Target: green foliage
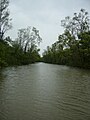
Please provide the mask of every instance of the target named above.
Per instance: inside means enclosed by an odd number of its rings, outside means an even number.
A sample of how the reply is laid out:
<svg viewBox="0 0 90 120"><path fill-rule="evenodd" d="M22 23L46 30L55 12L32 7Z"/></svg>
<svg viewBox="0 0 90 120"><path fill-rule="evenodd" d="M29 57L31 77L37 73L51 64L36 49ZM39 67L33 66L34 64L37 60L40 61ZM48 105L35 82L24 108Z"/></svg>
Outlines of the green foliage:
<svg viewBox="0 0 90 120"><path fill-rule="evenodd" d="M27 32L24 34L28 36L19 37L15 40L13 41L9 38L11 37L7 37L4 41L2 40L0 40L0 67L6 66L9 65L24 65L33 63L38 62L41 60L39 53L38 45L38 41L40 44L41 40L41 39L38 32L36 35L36 31L32 34L33 33L29 33L26 31ZM21 43L22 41L26 42L22 44ZM22 35L21 32L20 34ZM34 30L36 30L35 28ZM22 32L24 32L23 30Z"/></svg>
<svg viewBox="0 0 90 120"><path fill-rule="evenodd" d="M10 13L8 9L9 4L9 0L0 0L0 40L3 39L4 39L4 35L6 32L7 31L10 29L11 29L12 25L11 24L11 19L9 17Z"/></svg>
<svg viewBox="0 0 90 120"><path fill-rule="evenodd" d="M2 67L12 65L24 65L33 63L37 62L41 60L39 53L39 51L38 47L42 39L41 38L39 34L39 30L38 30L34 27L28 27L23 29L19 29L18 34L18 36L16 40L12 41L10 37L8 37L4 39L4 36L5 32L9 30L12 26L10 22L12 20L9 17L10 14L8 10L9 2L9 0L0 0L0 67Z"/></svg>
<svg viewBox="0 0 90 120"><path fill-rule="evenodd" d="M79 14L75 13L74 12L74 16L75 17L71 18L69 16L65 18L66 19L61 21L62 24L61 24L64 28L64 33L58 37L58 41L56 41L53 45L52 43L52 47L47 46L47 50L44 51L43 56L43 61L48 63L61 64L73 66L85 68L90 68L90 33L89 28L90 30L89 22L88 13L83 9L81 9Z"/></svg>
<svg viewBox="0 0 90 120"><path fill-rule="evenodd" d="M0 57L0 68L8 66L6 62L2 60L1 59Z"/></svg>

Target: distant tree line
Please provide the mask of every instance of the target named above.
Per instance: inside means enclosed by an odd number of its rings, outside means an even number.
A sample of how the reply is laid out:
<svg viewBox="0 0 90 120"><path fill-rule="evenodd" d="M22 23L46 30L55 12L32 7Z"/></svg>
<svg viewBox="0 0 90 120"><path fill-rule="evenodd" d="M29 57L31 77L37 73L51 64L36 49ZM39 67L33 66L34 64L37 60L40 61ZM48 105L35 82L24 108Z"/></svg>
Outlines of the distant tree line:
<svg viewBox="0 0 90 120"><path fill-rule="evenodd" d="M41 38L39 35L39 31L34 27L33 28L29 27L25 29L21 29L18 31L18 35L17 40L16 38L13 42L10 38L11 37L7 37L3 40L0 40L0 65L1 67L11 65L23 65L33 63L40 61L40 57L39 53L40 49L38 49L38 45L39 45L42 39Z"/></svg>
<svg viewBox="0 0 90 120"><path fill-rule="evenodd" d="M43 62L56 64L65 65L74 66L84 68L90 68L90 20L88 16L88 12L87 12L83 9L81 9L79 13L74 13L74 16L72 18L68 16L66 17L65 18L65 19L61 21L61 26L65 27L64 28L64 33L58 36L58 40L53 44L52 44L51 48L49 45L47 48L44 52L43 55L43 59L42 57Z"/></svg>
<svg viewBox="0 0 90 120"><path fill-rule="evenodd" d="M42 39L41 38L39 34L39 30L38 30L34 27L28 27L23 29L19 29L18 32L18 36L15 40L11 40L11 38L9 37L5 37L5 33L10 29L12 28L11 19L9 17L10 13L8 9L9 3L9 1L7 0L0 0L0 67L12 65L23 65L33 63L37 61L40 61L40 57L39 53L40 49L38 49L38 47Z"/></svg>
<svg viewBox="0 0 90 120"><path fill-rule="evenodd" d="M79 67L84 68L90 68L90 20L87 12L83 9L81 9L79 13L74 13L74 15L72 18L68 16L63 20L61 21L61 25L64 29L64 33L58 36L58 40L54 43L53 43L51 47L49 45L47 48L44 52L43 54L42 61L44 62L56 64L67 65ZM38 62L36 61L41 61L41 58L39 54L40 49L37 48L42 40L39 34L39 30L38 30L34 27L28 27L23 29L19 29L17 38L14 40L13 40L9 37L5 37L5 33L10 29L12 28L11 19L9 18L10 14L9 10L8 9L9 4L9 0L0 0L0 67L12 65L23 65Z"/></svg>

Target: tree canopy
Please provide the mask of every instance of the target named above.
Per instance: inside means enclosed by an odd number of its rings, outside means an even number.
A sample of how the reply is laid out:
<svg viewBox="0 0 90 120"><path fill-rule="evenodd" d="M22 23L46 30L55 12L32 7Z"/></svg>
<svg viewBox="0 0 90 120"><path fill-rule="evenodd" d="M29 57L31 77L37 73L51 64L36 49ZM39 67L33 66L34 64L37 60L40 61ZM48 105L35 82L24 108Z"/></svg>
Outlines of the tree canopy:
<svg viewBox="0 0 90 120"><path fill-rule="evenodd" d="M81 9L79 13L74 13L74 16L72 18L68 16L66 17L65 18L65 19L61 21L61 27L62 25L64 29L64 33L58 36L58 42L57 40L54 44L53 43L51 47L48 46L47 50L44 51L43 56L43 61L45 62L59 64L69 65L74 66L86 68L90 68L90 21L88 16L88 12L87 12L83 9Z"/></svg>
<svg viewBox="0 0 90 120"><path fill-rule="evenodd" d="M5 33L10 29L11 29L12 25L11 23L11 19L9 17L10 13L8 9L9 4L9 0L0 0L0 40L2 40L4 36Z"/></svg>

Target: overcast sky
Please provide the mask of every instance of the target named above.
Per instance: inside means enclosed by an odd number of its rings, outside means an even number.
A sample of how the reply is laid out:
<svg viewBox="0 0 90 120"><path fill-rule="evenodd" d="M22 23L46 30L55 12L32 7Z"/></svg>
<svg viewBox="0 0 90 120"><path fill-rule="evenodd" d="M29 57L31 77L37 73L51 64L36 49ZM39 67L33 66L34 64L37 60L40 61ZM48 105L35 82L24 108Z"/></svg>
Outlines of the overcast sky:
<svg viewBox="0 0 90 120"><path fill-rule="evenodd" d="M12 19L13 29L8 32L8 36L9 34L13 40L14 39L17 37L17 33L18 29L23 28L25 28L29 26L33 26L37 28L40 32L40 34L43 40L40 46L41 50L40 54L41 53L42 53L45 48L49 45L50 45L56 41L58 37L58 35L62 33L63 32L63 28L61 26L61 20L65 18L67 16L73 16L73 13L78 12L79 12L81 8L87 9L86 10L86 11L90 12L90 0L10 0L10 5L9 7L10 11L10 15Z"/></svg>

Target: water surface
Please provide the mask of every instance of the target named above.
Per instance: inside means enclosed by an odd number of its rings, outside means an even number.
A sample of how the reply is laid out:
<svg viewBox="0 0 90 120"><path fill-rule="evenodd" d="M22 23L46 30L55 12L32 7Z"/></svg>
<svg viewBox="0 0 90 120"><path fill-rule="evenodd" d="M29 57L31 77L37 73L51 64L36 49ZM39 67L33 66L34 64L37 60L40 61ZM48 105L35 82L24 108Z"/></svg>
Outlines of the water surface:
<svg viewBox="0 0 90 120"><path fill-rule="evenodd" d="M0 70L0 120L90 120L90 71L88 70L74 68L60 65L54 65L42 63L36 63L38 64L26 65L28 66L10 67L6 68L2 70Z"/></svg>

